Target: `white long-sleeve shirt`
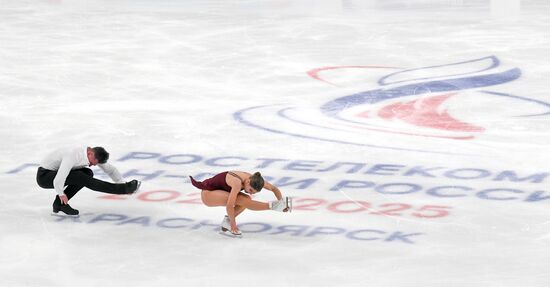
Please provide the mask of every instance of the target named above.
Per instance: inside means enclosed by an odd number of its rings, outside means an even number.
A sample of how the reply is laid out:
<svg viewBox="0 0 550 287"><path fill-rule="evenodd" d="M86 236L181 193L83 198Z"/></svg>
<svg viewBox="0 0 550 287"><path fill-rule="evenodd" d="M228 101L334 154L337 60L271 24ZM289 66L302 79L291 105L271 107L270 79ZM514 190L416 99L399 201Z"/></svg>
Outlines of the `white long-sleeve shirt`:
<svg viewBox="0 0 550 287"><path fill-rule="evenodd" d="M71 170L78 169L91 166L87 156L87 147L74 147L72 148L60 148L49 154L41 161L40 166L46 169L51 170L58 171L54 179L53 184L56 191L59 195L63 195L65 187L64 184L68 175ZM117 169L109 163L96 165L101 168L114 182L122 182L123 180L121 175Z"/></svg>

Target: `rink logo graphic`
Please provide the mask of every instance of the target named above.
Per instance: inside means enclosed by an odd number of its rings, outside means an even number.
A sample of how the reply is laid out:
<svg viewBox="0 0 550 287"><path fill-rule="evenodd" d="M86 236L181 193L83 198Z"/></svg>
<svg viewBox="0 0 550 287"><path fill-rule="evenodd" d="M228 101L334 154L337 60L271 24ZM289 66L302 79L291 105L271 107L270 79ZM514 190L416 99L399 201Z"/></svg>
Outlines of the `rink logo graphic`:
<svg viewBox="0 0 550 287"><path fill-rule="evenodd" d="M426 234L414 232L390 231L366 228L349 230L341 227L325 226L297 225L280 225L278 226L263 222L246 222L237 225L244 234L263 234L271 236L287 236L318 239L324 237L332 237L358 241L409 244L415 244L415 239ZM101 214L85 213L78 217L71 217L59 215L53 215L56 222L95 224L107 224L117 226L122 226L153 227L166 229L191 231L204 230L210 232L219 231L220 225L208 220L199 220L191 218L181 217L166 218L158 219L148 216L131 216L123 214L117 214L109 213Z"/></svg>
<svg viewBox="0 0 550 287"><path fill-rule="evenodd" d="M398 142L406 137L416 137L419 142L423 139L428 142L434 139L457 140L473 140L479 135L489 132L488 127L484 126L487 121L497 121L503 119L533 117L550 115L550 103L490 90L498 86L512 82L521 76L521 70L515 67L509 68L503 67L498 57L491 56L482 58L455 63L408 69L383 66L349 66L316 68L308 72L309 77L337 88L349 87L342 83L342 74L353 76L358 70L369 75L379 75L367 81L371 89L327 101L317 109L273 106L251 107L237 112L233 115L238 121L249 126L272 132L304 138L348 144L402 150L449 154L445 148L429 147L412 148L404 144L399 146ZM379 143L379 138L388 139L386 144ZM363 79L360 85L366 85Z"/></svg>
<svg viewBox="0 0 550 287"><path fill-rule="evenodd" d="M470 61L445 65L411 69L399 69L380 78L377 83L381 88L366 91L343 97L329 102L321 107L322 112L329 117L338 119L345 122L360 124L367 123L374 118L384 121L397 121L416 126L415 131L408 134L417 136L438 137L457 139L473 139L472 134L485 131L483 127L461 121L450 114L445 104L450 98L455 97L463 90L482 88L507 83L520 77L521 73L519 69L515 68L501 72L482 74L499 66L499 61L494 56ZM390 125L379 129L377 131L393 133L405 133L396 129L392 130ZM427 128L431 130L440 130L453 132L455 134L440 134L429 131L422 133L422 128ZM320 72L327 68L314 70L309 73L313 78L320 79ZM387 68L393 70L397 68Z"/></svg>

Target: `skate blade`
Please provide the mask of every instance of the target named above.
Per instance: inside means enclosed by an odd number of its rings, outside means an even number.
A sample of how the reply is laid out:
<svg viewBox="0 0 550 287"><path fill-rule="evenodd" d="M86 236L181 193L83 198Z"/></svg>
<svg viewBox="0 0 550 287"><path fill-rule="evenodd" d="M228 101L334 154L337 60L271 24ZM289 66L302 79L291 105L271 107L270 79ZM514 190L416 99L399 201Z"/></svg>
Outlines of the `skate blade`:
<svg viewBox="0 0 550 287"><path fill-rule="evenodd" d="M80 217L80 214L74 215L69 215L61 212L55 213L57 212L51 212L51 216L64 217L71 217L76 218Z"/></svg>
<svg viewBox="0 0 550 287"><path fill-rule="evenodd" d="M289 212L292 212L293 206L293 202L291 197L288 197L287 200L287 205L289 208Z"/></svg>
<svg viewBox="0 0 550 287"><path fill-rule="evenodd" d="M241 239L242 237L242 233L240 234L234 234L230 232L226 232L220 231L219 234L230 238L237 238Z"/></svg>
<svg viewBox="0 0 550 287"><path fill-rule="evenodd" d="M287 207L285 208L285 212L292 212L293 206L292 198L290 197L286 197L285 199L285 203Z"/></svg>

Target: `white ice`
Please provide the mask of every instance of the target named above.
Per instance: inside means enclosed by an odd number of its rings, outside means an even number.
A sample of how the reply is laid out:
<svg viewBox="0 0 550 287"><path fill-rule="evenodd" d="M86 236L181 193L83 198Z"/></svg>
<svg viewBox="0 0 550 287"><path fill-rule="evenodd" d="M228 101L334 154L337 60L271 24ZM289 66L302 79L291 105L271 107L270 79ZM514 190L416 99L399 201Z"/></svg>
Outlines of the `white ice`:
<svg viewBox="0 0 550 287"><path fill-rule="evenodd" d="M0 286L420 286L425 287L508 286L550 287L550 97L547 84L550 77L550 2L543 0L189 0L73 0L0 0ZM40 189L35 182L36 166L49 151L65 145L104 146L111 154L111 161L127 178L144 180L140 194L127 197L111 197L83 188L70 203L82 213L77 221L50 215L55 191ZM205 207L185 177L227 170L259 171L295 201L296 209L291 213L245 211L237 220L244 235L242 239L227 238L216 231L226 209ZM321 110L326 103L366 91L388 89L409 84L419 89L407 97L351 106L334 118ZM487 77L516 69L522 72L519 78L501 84L433 94L421 83L472 76ZM452 124L434 120L418 112L427 107L471 126L452 130ZM433 96L455 92L435 109ZM264 202L274 198L267 189L255 198ZM416 111L402 116L406 108Z"/></svg>

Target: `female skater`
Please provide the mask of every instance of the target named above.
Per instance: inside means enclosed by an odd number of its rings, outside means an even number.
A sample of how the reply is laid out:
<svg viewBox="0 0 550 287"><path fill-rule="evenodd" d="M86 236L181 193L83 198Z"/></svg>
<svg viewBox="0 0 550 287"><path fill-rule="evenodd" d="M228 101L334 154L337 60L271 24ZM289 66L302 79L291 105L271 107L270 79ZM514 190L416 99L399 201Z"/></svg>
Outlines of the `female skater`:
<svg viewBox="0 0 550 287"><path fill-rule="evenodd" d="M234 235L242 235L236 224L235 217L246 209L254 210L258 211L263 210L272 210L285 212L291 211L292 207L291 197L283 197L279 189L262 178L261 174L257 172L252 175L249 173L241 171L227 171L218 174L213 177L200 182L190 176L192 185L202 190L201 195L202 202L207 206L211 207L216 206L226 206L227 214L221 224L221 228L224 232L229 230ZM254 194L261 191L264 187L274 193L278 201L266 202L261 202L253 200L245 193Z"/></svg>

